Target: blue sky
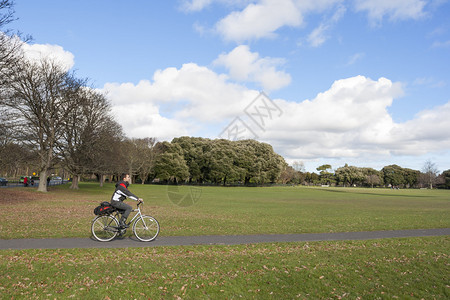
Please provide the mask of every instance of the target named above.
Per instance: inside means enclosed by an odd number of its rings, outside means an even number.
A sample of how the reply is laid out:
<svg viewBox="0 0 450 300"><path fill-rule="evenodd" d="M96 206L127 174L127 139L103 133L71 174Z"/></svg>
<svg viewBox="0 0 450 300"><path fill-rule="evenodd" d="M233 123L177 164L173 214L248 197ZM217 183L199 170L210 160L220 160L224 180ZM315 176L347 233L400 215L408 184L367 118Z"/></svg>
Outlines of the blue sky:
<svg viewBox="0 0 450 300"><path fill-rule="evenodd" d="M310 172L322 164L331 164L334 169L347 164L380 168L393 163L420 170L427 159L433 161L441 172L450 168L450 2L443 0L275 0L251 0L105 1L17 0L15 7L17 20L9 26L33 37L33 41L24 48L32 55L53 55L76 71L77 76L90 78L94 87L107 93L117 120L130 137L157 137L160 141L183 135L234 139L251 137L269 143L289 162L302 161Z"/></svg>

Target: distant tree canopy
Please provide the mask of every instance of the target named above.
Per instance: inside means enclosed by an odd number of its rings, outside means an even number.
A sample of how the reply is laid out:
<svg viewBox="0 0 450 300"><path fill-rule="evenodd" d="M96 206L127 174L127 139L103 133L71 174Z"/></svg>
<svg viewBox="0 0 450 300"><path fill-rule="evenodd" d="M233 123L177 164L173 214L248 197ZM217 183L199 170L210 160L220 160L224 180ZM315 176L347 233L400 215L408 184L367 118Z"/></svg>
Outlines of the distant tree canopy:
<svg viewBox="0 0 450 300"><path fill-rule="evenodd" d="M252 184L256 184L273 183L278 181L282 172L287 166L284 158L275 153L271 145L253 140L232 141L223 139L217 139L213 140L204 138L190 137L182 137L173 139L171 143L167 142L158 143L156 146L160 155L156 157L153 177L166 181L171 180L177 182L184 181L200 183L227 184L233 183Z"/></svg>

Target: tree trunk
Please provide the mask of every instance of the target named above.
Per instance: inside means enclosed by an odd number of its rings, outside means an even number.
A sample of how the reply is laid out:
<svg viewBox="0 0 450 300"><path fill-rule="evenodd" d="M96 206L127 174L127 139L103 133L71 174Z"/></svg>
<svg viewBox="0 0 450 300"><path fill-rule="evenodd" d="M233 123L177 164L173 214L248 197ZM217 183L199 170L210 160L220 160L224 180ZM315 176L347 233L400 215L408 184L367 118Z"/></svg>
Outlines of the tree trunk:
<svg viewBox="0 0 450 300"><path fill-rule="evenodd" d="M44 170L40 172L39 179L40 177L39 184L37 191L42 192L47 192L47 181L48 173L47 175L48 170L46 169L44 169Z"/></svg>
<svg viewBox="0 0 450 300"><path fill-rule="evenodd" d="M101 174L99 179L100 181L100 187L103 187L104 179L105 175L104 177L104 174Z"/></svg>
<svg viewBox="0 0 450 300"><path fill-rule="evenodd" d="M75 174L73 175L72 184L70 188L73 189L74 189L78 190L79 188L78 184L79 182L79 175L75 175Z"/></svg>
<svg viewBox="0 0 450 300"><path fill-rule="evenodd" d="M132 167L129 168L130 182L129 183L130 185L134 183L133 176L133 171Z"/></svg>

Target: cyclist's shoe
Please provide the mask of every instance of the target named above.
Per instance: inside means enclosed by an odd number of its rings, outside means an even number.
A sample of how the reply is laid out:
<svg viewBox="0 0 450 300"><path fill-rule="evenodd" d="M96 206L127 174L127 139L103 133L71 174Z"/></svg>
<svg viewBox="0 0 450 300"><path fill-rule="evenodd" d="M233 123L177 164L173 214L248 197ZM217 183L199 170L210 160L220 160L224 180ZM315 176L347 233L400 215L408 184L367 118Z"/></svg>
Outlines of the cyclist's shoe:
<svg viewBox="0 0 450 300"><path fill-rule="evenodd" d="M124 218L123 216L119 222L120 228L125 229L125 228L129 228L129 225L127 225L126 220L125 216Z"/></svg>

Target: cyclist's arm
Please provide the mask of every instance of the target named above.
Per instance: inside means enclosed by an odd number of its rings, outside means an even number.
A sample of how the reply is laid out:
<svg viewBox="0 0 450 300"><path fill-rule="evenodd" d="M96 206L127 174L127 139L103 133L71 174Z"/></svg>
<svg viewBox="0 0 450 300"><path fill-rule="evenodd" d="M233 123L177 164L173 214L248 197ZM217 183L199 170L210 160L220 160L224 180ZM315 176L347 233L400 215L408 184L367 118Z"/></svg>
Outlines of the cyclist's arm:
<svg viewBox="0 0 450 300"><path fill-rule="evenodd" d="M118 188L122 194L128 198L132 199L133 200L138 201L140 198L135 195L126 188L125 186L119 185Z"/></svg>

